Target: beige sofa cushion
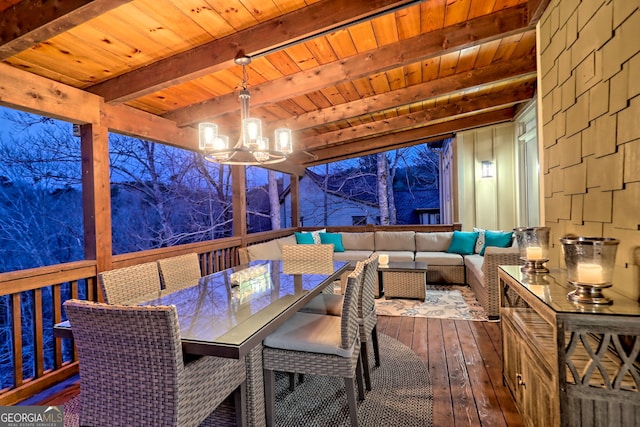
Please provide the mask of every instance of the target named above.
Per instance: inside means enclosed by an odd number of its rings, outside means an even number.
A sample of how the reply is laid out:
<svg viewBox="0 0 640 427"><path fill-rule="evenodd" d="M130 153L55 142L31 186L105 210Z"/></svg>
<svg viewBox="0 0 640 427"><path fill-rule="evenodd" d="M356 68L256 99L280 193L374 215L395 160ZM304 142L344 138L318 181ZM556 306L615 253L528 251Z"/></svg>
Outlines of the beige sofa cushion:
<svg viewBox="0 0 640 427"><path fill-rule="evenodd" d="M291 235L277 239L276 240L277 244L278 243L280 254L282 250L282 246L289 245L293 245L297 244L296 238L294 234Z"/></svg>
<svg viewBox="0 0 640 427"><path fill-rule="evenodd" d="M378 231L375 234L375 248L376 252L393 251L406 251L415 252L415 231L400 231L396 232Z"/></svg>
<svg viewBox="0 0 640 427"><path fill-rule="evenodd" d="M484 279L483 265L484 261L484 257L478 254L470 255L464 257L464 263L467 269L467 274L471 275L472 274L476 277L478 282L483 286L487 287L486 286Z"/></svg>
<svg viewBox="0 0 640 427"><path fill-rule="evenodd" d="M251 261L256 260L282 260L282 246L287 245L296 245L296 240L295 235L292 235L248 246L247 250Z"/></svg>
<svg viewBox="0 0 640 427"><path fill-rule="evenodd" d="M459 254L443 252L416 252L415 257L415 261L420 262L425 262L430 265L449 266L462 266L464 263L463 257Z"/></svg>
<svg viewBox="0 0 640 427"><path fill-rule="evenodd" d="M334 261L362 261L368 259L373 252L368 250L350 250L342 252L334 252Z"/></svg>
<svg viewBox="0 0 640 427"><path fill-rule="evenodd" d="M281 260L282 258L280 248L276 239L262 243L260 243L248 246L247 249L251 261L258 260Z"/></svg>
<svg viewBox="0 0 640 427"><path fill-rule="evenodd" d="M355 250L360 251L370 251L370 255L374 249L374 235L372 232L352 233L346 232L342 234L342 241L345 251Z"/></svg>
<svg viewBox="0 0 640 427"><path fill-rule="evenodd" d="M453 237L453 232L419 232L415 234L416 250L418 252L446 252L450 245Z"/></svg>
<svg viewBox="0 0 640 427"><path fill-rule="evenodd" d="M388 254L390 262L407 262L414 261L414 251L376 251L377 254Z"/></svg>

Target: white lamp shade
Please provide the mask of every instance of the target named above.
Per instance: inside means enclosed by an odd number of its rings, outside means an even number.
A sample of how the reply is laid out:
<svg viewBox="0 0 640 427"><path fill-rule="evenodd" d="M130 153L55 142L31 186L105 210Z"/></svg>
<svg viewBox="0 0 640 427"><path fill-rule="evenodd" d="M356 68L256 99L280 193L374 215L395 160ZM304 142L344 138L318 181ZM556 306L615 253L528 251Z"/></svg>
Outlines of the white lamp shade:
<svg viewBox="0 0 640 427"><path fill-rule="evenodd" d="M243 144L246 148L253 149L260 145L262 138L262 130L261 121L256 118L245 118L242 123Z"/></svg>
<svg viewBox="0 0 640 427"><path fill-rule="evenodd" d="M213 149L216 150L228 150L229 146L229 137L225 135L219 135L215 138L214 142L214 146Z"/></svg>
<svg viewBox="0 0 640 427"><path fill-rule="evenodd" d="M208 150L215 149L216 140L218 136L218 126L213 123L205 122L199 124L199 148L202 150Z"/></svg>
<svg viewBox="0 0 640 427"><path fill-rule="evenodd" d="M254 156L257 161L265 161L269 159L269 155L267 152L269 149L269 139L267 138L261 138L259 141L256 151L252 152Z"/></svg>
<svg viewBox="0 0 640 427"><path fill-rule="evenodd" d="M292 153L292 133L291 129L285 128L280 128L275 130L275 150L288 154Z"/></svg>

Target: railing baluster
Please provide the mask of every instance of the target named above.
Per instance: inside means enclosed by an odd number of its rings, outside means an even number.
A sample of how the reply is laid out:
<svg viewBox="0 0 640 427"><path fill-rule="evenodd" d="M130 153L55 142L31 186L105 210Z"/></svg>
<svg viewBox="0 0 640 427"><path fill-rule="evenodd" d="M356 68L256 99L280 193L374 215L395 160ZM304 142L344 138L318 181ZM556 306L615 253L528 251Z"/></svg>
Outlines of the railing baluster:
<svg viewBox="0 0 640 427"><path fill-rule="evenodd" d="M53 323L56 324L62 322L62 308L61 285L57 284L52 286L52 305ZM62 340L58 339L54 339L53 343L54 361L54 371L62 366L63 360Z"/></svg>
<svg viewBox="0 0 640 427"><path fill-rule="evenodd" d="M22 332L21 300L19 292L15 294L11 295L12 303L12 314L13 348L14 370L14 382L16 388L23 384L23 366L22 349L23 347Z"/></svg>
<svg viewBox="0 0 640 427"><path fill-rule="evenodd" d="M44 372L44 355L43 332L43 311L42 294L43 296L42 288L33 290L33 314L32 314L34 342L34 378L38 378L42 376Z"/></svg>

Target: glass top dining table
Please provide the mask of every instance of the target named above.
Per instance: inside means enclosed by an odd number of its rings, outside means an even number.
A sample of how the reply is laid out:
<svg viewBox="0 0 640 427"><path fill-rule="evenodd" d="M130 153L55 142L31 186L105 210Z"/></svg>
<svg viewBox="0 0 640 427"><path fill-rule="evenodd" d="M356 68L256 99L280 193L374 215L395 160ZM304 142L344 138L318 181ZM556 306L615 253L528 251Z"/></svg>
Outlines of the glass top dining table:
<svg viewBox="0 0 640 427"><path fill-rule="evenodd" d="M262 260L224 270L203 277L196 283L188 284L180 290L162 290L127 302L127 304L148 305L176 305L184 353L188 354L238 358L244 357L269 334L326 287L338 279L350 263L336 261L333 274L283 274L282 261L268 261ZM68 321L55 325L56 337L72 337L72 331Z"/></svg>

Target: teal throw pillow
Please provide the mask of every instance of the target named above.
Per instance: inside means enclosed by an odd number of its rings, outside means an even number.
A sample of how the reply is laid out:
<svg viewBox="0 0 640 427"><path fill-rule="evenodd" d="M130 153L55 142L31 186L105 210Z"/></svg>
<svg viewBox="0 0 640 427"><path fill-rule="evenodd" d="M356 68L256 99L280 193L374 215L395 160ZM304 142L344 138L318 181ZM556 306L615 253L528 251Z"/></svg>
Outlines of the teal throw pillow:
<svg viewBox="0 0 640 427"><path fill-rule="evenodd" d="M315 244L312 234L308 232L294 232L296 239L297 244Z"/></svg>
<svg viewBox="0 0 640 427"><path fill-rule="evenodd" d="M334 252L344 252L345 250L342 241L342 235L339 233L319 233L321 244L334 244Z"/></svg>
<svg viewBox="0 0 640 427"><path fill-rule="evenodd" d="M478 237L479 232L470 232L454 231L452 240L450 245L447 251L449 253L456 253L462 255L469 255L474 253L474 249L476 241Z"/></svg>
<svg viewBox="0 0 640 427"><path fill-rule="evenodd" d="M513 232L509 232L495 231L485 230L485 240L484 245L479 255L484 255L485 250L487 246L491 246L505 248L511 246L512 242Z"/></svg>

